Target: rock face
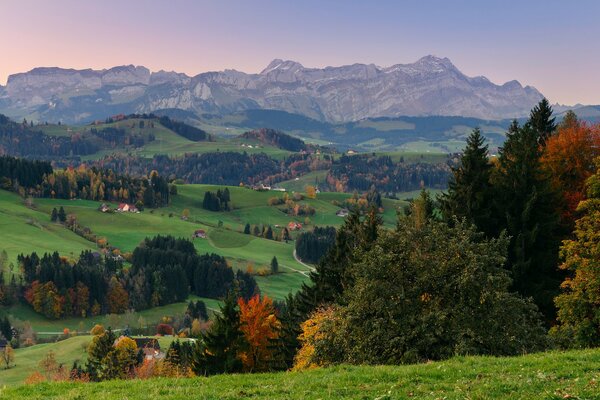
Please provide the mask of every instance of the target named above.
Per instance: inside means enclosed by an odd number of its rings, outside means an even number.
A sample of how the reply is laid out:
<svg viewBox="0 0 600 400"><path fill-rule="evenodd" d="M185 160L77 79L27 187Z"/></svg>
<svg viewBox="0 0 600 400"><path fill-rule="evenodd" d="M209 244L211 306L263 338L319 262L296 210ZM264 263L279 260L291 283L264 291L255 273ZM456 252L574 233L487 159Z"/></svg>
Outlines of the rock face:
<svg viewBox="0 0 600 400"><path fill-rule="evenodd" d="M276 109L331 122L353 121L369 117L442 115L498 119L524 116L543 96L536 89L513 81L500 85L494 84L484 77L466 77L446 58L427 56L411 64L400 64L384 68L373 65L356 64L338 67L306 68L294 61L274 60L259 74L248 74L233 70L203 73L193 77L178 73L161 71L152 73L145 67L123 66L100 71L51 68L37 68L29 72L10 76L6 87L0 87L0 111L16 117L36 112L41 120L73 122L105 117L111 113L148 112L163 109L180 109L201 113L226 113L250 109Z"/></svg>

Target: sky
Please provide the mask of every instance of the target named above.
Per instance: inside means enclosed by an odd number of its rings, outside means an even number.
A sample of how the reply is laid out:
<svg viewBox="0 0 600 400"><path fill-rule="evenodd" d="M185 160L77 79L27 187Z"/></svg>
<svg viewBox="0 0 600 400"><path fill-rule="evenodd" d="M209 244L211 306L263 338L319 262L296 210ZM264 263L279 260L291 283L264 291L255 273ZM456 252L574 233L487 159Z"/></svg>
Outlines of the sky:
<svg viewBox="0 0 600 400"><path fill-rule="evenodd" d="M553 104L600 104L600 0L561 1L557 0L486 1L448 0L363 0L304 0L300 1L250 0L229 1L155 0L0 0L0 84L5 85L8 75L43 66L102 69L118 65L144 65L153 71L172 70L193 75L207 71L234 69L246 72L259 72L274 58L296 60L308 68L363 63L387 66L412 62L428 54L449 58L461 71L470 76L482 75L499 84L515 79L523 84L537 87Z"/></svg>

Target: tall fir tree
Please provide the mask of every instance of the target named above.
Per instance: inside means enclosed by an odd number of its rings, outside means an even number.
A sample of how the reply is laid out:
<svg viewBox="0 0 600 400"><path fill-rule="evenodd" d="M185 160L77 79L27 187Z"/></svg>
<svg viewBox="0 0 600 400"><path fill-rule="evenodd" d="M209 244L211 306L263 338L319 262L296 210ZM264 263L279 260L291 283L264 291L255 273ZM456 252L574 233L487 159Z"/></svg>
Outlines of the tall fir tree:
<svg viewBox="0 0 600 400"><path fill-rule="evenodd" d="M544 145L546 141L555 131L557 127L555 122L556 118L553 115L553 111L547 99L543 98L531 111L529 121L531 126L538 136L538 142L540 145Z"/></svg>
<svg viewBox="0 0 600 400"><path fill-rule="evenodd" d="M224 373L233 373L242 371L242 364L238 356L239 351L245 346L243 334L240 330L239 310L235 290L229 293L220 309L220 313L215 314L215 318L212 326L203 336L202 341L198 341L194 351L192 366L193 371L198 375L210 375Z"/></svg>
<svg viewBox="0 0 600 400"><path fill-rule="evenodd" d="M59 209L57 216L58 217L58 221L62 223L66 222L66 213L63 207L61 206Z"/></svg>
<svg viewBox="0 0 600 400"><path fill-rule="evenodd" d="M448 192L443 194L440 198L440 203L443 215L446 221L451 222L453 217L464 218L469 222L475 225L479 231L489 236L493 233L494 215L492 203L493 195L493 189L491 183L492 166L489 161L488 147L485 143L485 139L482 135L480 129L476 128L472 132L467 140L467 145L461 158L459 166L454 169L448 185Z"/></svg>
<svg viewBox="0 0 600 400"><path fill-rule="evenodd" d="M521 128L514 122L507 135L507 139L500 153L497 166L492 178L495 189L494 201L494 209L499 218L496 234L500 234L500 230L506 230L511 238L507 266L512 272L513 288L526 297L532 297L548 321L553 320L555 315L553 300L558 291L561 278L557 268L557 258L559 242L558 233L558 215L555 207L556 195L551 188L549 180L544 176L540 163L541 148L538 143L539 133L529 122Z"/></svg>

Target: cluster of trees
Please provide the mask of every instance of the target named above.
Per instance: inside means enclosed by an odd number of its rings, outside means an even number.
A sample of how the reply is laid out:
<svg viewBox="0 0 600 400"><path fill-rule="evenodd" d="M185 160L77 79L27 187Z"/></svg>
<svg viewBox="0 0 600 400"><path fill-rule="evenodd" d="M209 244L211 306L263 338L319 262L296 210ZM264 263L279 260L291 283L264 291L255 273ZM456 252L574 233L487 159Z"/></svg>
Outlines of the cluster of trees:
<svg viewBox="0 0 600 400"><path fill-rule="evenodd" d="M198 255L192 242L186 239L160 235L154 238L145 240L143 244L134 250L132 258L132 266L129 270L125 286L130 294L130 300L134 309L138 310L185 300L192 293L201 297L222 298L233 288L237 287L243 297L250 297L260 291L253 277L243 271L233 272L224 258L215 254Z"/></svg>
<svg viewBox="0 0 600 400"><path fill-rule="evenodd" d="M451 173L450 161L442 163L422 163L408 164L401 162L395 162L388 156L380 156L364 154L350 156L344 155L334 162L327 177L327 182L329 186L339 192L358 191L364 192L374 188L381 192L394 193L418 190L423 187L445 189Z"/></svg>
<svg viewBox="0 0 600 400"><path fill-rule="evenodd" d="M51 164L45 161L35 161L7 156L0 156L0 188L7 190L15 190L22 186L27 188L37 186L42 182L45 175L52 174L53 170Z"/></svg>
<svg viewBox="0 0 600 400"><path fill-rule="evenodd" d="M28 256L20 255L18 259L24 283L24 298L33 308L37 312L54 319L71 316L83 317L110 312L123 312L128 308L127 295L116 276L121 270L121 263L111 257L104 257L90 251L83 251L76 263L71 264L66 257L62 257L56 252L39 257L35 252Z"/></svg>
<svg viewBox="0 0 600 400"><path fill-rule="evenodd" d="M88 155L93 154L100 150L99 146L90 139L78 134L72 135L71 137L55 136L50 136L41 131L36 131L25 121L20 124L12 121L5 116L0 114L0 154L9 154L15 156L45 158L68 157L72 157L76 155Z"/></svg>
<svg viewBox="0 0 600 400"><path fill-rule="evenodd" d="M171 130L177 134L192 141L208 141L212 140L211 136L203 130L172 119L167 116L163 116L158 119L158 122L166 128Z"/></svg>
<svg viewBox="0 0 600 400"><path fill-rule="evenodd" d="M223 257L212 254L198 255L192 243L184 239L176 239L170 236L158 236L152 239L147 239L133 251L131 268L123 269L120 259L110 256L105 257L90 251L84 251L75 263L57 253L47 254L40 258L36 253L18 258L23 278L23 287L18 290L35 311L53 319L71 316L82 317L109 313L118 314L130 309L138 311L152 307L186 300L191 292L201 297L222 298L235 287L243 298L248 298L260 292L253 276L241 271L234 273Z"/></svg>
<svg viewBox="0 0 600 400"><path fill-rule="evenodd" d="M156 137L152 133L147 135L132 133L128 133L128 131L122 128L112 127L106 127L99 129L93 127L90 130L90 134L104 141L109 146L113 148L121 145L126 146L142 147L147 143L154 141ZM142 124L139 128L143 128ZM143 124L143 121L139 122Z"/></svg>
<svg viewBox="0 0 600 400"><path fill-rule="evenodd" d="M316 227L311 231L301 233L296 240L295 247L297 256L305 262L316 264L329 250L335 244L336 233L336 229L333 227L326 226L328 227Z"/></svg>
<svg viewBox="0 0 600 400"><path fill-rule="evenodd" d="M383 206L382 197L380 193L372 187L371 190L367 191L361 195L356 191L354 191L351 197L344 200L340 202L338 201L334 201L333 204L346 208L349 210L358 210L361 212L365 212L371 208L375 208L378 210L383 210Z"/></svg>
<svg viewBox="0 0 600 400"><path fill-rule="evenodd" d="M61 206L58 210L54 207L51 213L51 222L56 222L65 223L67 219L67 216L65 211L63 207Z"/></svg>
<svg viewBox="0 0 600 400"><path fill-rule="evenodd" d="M93 200L135 203L141 206L149 208L161 207L168 205L170 200L171 190L167 180L155 171L151 171L148 177L135 178L130 176L123 176L117 175L111 170L93 168L88 168L84 163L77 168L67 168L55 171L51 174L45 175L41 183L32 192L40 197L70 199L77 198Z"/></svg>
<svg viewBox="0 0 600 400"><path fill-rule="evenodd" d="M251 234L255 236L260 237L271 240L286 241L291 240L291 236L289 231L287 227L283 227L278 233L269 225L255 225L253 226L248 223L244 226L243 234Z"/></svg>
<svg viewBox="0 0 600 400"><path fill-rule="evenodd" d="M306 151L307 147L303 140L296 138L274 129L264 128L247 132L239 136L240 138L257 140L263 143L270 144L282 149L294 152Z"/></svg>
<svg viewBox="0 0 600 400"><path fill-rule="evenodd" d="M202 204L202 208L212 211L229 211L231 199L229 190L230 189L226 188L222 191L219 189L214 193L210 191L206 191L204 197Z"/></svg>

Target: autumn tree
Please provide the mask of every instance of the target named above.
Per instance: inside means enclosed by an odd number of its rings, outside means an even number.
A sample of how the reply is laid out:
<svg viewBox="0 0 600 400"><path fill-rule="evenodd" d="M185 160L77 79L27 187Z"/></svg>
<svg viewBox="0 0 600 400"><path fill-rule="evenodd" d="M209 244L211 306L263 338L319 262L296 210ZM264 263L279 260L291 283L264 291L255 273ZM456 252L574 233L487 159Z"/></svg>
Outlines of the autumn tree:
<svg viewBox="0 0 600 400"><path fill-rule="evenodd" d="M584 122L578 122L574 116L570 121L563 121L557 130L556 134L548 139L541 159L542 166L549 176L556 191L562 193L562 203L559 208L563 223L567 231L571 232L576 216L576 210L579 204L585 197L585 182L595 171L594 161L600 154L600 125L590 125Z"/></svg>
<svg viewBox="0 0 600 400"><path fill-rule="evenodd" d="M305 188L305 190L307 197L312 199L316 198L316 189L315 187L311 185L307 185Z"/></svg>
<svg viewBox="0 0 600 400"><path fill-rule="evenodd" d="M558 311L558 326L554 327L551 332L565 347L595 347L600 345L600 337L598 333L600 329L600 245L600 158L596 158L596 173L587 180L587 199L581 202L577 210L582 215L575 223L574 238L563 242L561 253L564 261L561 268L571 274L562 284L562 292L555 300Z"/></svg>
<svg viewBox="0 0 600 400"><path fill-rule="evenodd" d="M127 310L129 302L129 296L118 279L114 276L110 279L107 297L107 301L109 312L114 314L118 314L123 313Z"/></svg>
<svg viewBox="0 0 600 400"><path fill-rule="evenodd" d="M265 296L261 299L259 295L255 295L247 301L240 298L238 304L240 311L240 329L244 336L247 346L240 351L239 356L243 364L245 371L252 372L266 371L270 368L270 364L273 360L273 350L272 345L273 341L277 339L281 325L276 316L275 308L271 299Z"/></svg>
<svg viewBox="0 0 600 400"><path fill-rule="evenodd" d="M294 358L293 370L297 371L302 370L325 366L331 363L333 356L330 351L334 349L334 344L335 340L331 326L338 318L335 307L330 307L324 308L320 308L316 310L310 315L308 319L301 324L301 332L298 338L300 346Z"/></svg>
<svg viewBox="0 0 600 400"><path fill-rule="evenodd" d="M0 365L3 365L5 369L9 369L14 362L15 357L13 348L9 345L8 345L1 350L3 351L0 351Z"/></svg>

